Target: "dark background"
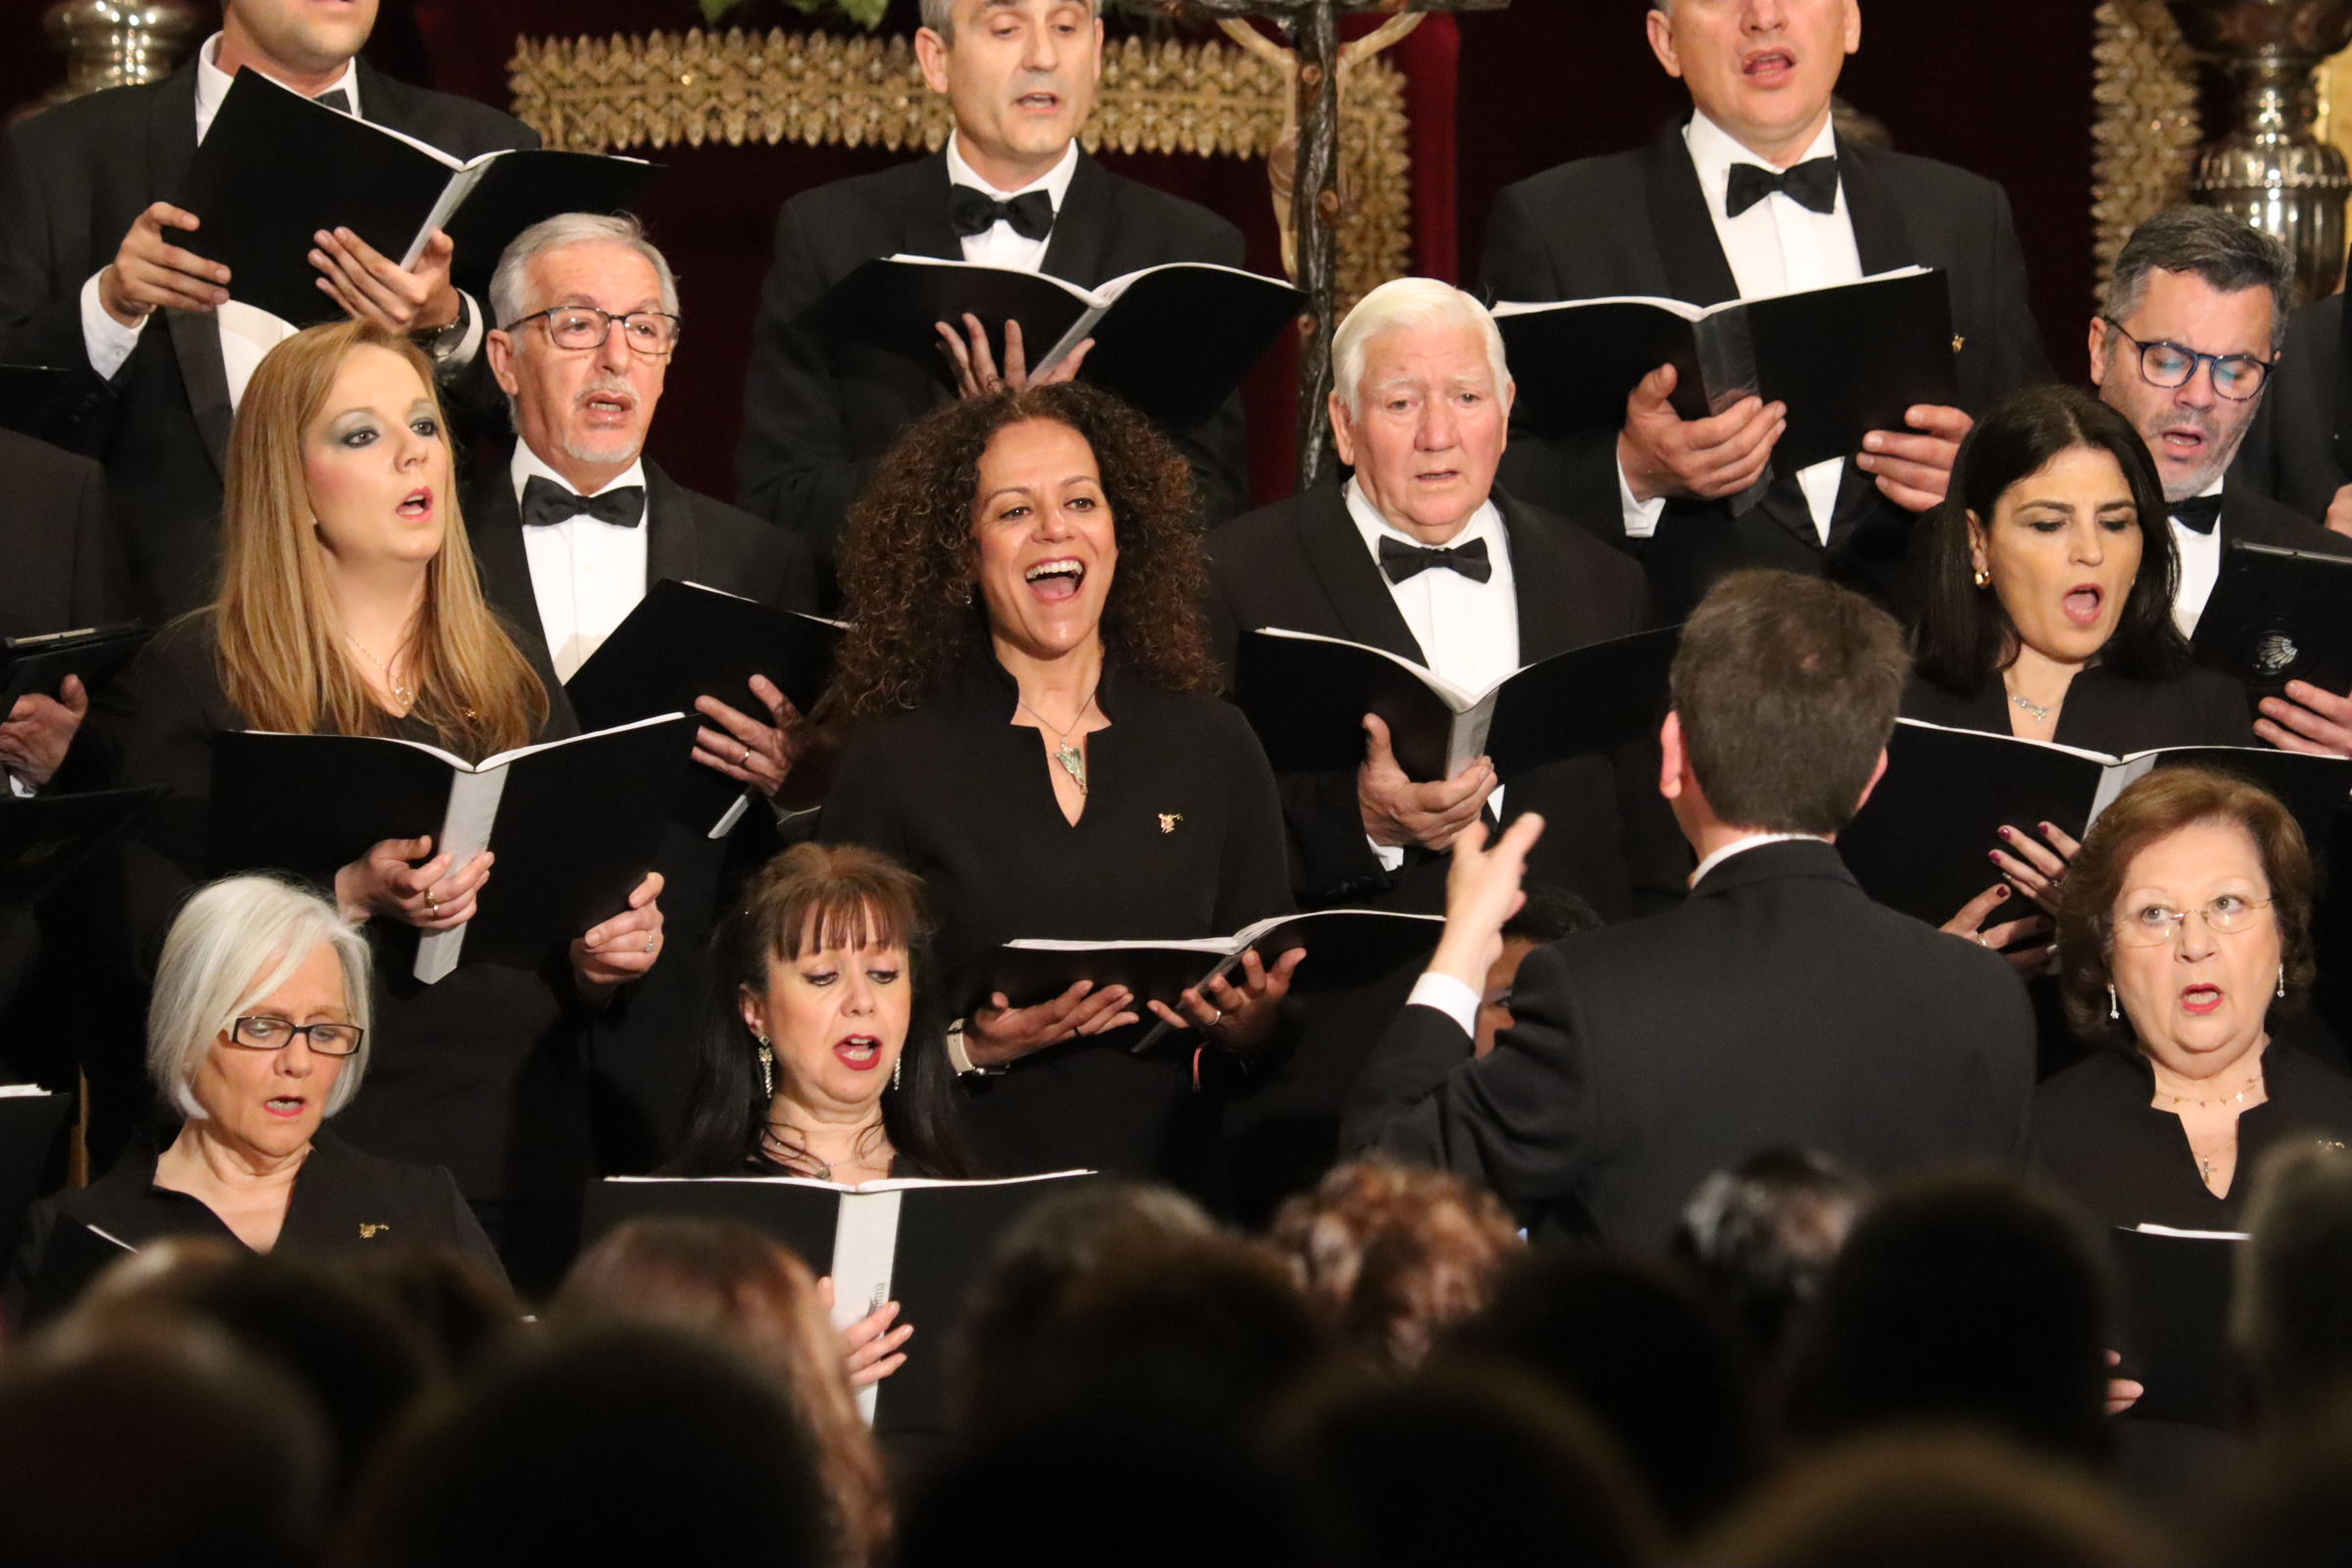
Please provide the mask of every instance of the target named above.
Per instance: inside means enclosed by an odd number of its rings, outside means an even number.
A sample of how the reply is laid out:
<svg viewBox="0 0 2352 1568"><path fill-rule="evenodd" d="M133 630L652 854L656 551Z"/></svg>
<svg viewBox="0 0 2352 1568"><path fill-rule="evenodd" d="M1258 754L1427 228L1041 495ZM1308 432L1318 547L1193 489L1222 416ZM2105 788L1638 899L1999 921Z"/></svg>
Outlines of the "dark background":
<svg viewBox="0 0 2352 1568"><path fill-rule="evenodd" d="M2054 367L2078 376L2093 285L2089 212L2092 27L2089 0L1981 0L1958 26L1948 6L1867 0L1863 50L1846 67L1841 95L1887 126L1898 149L1953 163L1999 181L2009 192L2031 270L2036 310ZM1499 187L1562 161L1620 149L1647 139L1688 105L1679 85L1660 73L1642 35L1645 0L1517 0L1512 9L1429 24L1399 54L1410 78L1421 168L1415 178L1417 270L1475 280L1487 214ZM673 169L644 214L684 279L690 323L652 451L683 483L729 496L749 319L767 260L775 209L794 191L903 158L877 149L710 146L651 152ZM369 57L395 75L506 106L506 64L516 37L685 29L701 21L693 0L385 0ZM1278 270L1277 241L1261 167L1235 160L1142 156L1107 160L1122 172L1207 204L1244 226L1255 269ZM63 77L63 58L42 35L40 0L0 0L0 104L24 104ZM1262 500L1288 491L1292 405L1286 354L1272 355L1250 381L1254 487ZM806 25L777 0L751 0L740 15L755 24ZM1453 192L1438 173L1448 112L1454 127ZM894 0L886 30L911 31L916 0ZM1458 49L1458 88L1449 104L1445 67Z"/></svg>

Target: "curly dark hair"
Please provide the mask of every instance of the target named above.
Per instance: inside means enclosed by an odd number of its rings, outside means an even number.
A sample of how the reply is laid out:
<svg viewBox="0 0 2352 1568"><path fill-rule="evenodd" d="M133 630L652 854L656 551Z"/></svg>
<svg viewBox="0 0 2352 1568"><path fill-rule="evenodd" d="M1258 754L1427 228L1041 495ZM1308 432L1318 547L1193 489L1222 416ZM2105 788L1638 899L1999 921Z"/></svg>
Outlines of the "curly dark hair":
<svg viewBox="0 0 2352 1568"><path fill-rule="evenodd" d="M980 459L1000 429L1033 419L1067 425L1087 441L1096 457L1119 553L1101 626L1106 653L1146 680L1168 691L1214 694L1222 682L1209 651L1203 608L1207 587L1190 470L1183 457L1141 415L1109 393L1074 381L958 401L908 426L882 460L872 481L851 511L838 570L851 619L826 715L863 720L912 709L987 635L987 609L973 591L974 520Z"/></svg>

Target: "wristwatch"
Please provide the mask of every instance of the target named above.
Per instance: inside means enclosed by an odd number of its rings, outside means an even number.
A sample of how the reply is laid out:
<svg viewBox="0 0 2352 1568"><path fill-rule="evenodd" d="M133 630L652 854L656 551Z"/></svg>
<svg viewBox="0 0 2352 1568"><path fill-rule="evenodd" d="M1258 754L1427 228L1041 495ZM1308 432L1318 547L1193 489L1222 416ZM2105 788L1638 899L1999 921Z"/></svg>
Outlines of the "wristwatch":
<svg viewBox="0 0 2352 1568"><path fill-rule="evenodd" d="M438 366L447 363L461 348L470 327L474 306L468 295L460 290L460 310L456 318L447 325L412 334L415 340Z"/></svg>
<svg viewBox="0 0 2352 1568"><path fill-rule="evenodd" d="M970 1057L966 1042L966 1020L958 1018L949 1025L946 1036L947 1054L956 1076L996 1077L1004 1075L1006 1070L1004 1066L983 1066L975 1064Z"/></svg>

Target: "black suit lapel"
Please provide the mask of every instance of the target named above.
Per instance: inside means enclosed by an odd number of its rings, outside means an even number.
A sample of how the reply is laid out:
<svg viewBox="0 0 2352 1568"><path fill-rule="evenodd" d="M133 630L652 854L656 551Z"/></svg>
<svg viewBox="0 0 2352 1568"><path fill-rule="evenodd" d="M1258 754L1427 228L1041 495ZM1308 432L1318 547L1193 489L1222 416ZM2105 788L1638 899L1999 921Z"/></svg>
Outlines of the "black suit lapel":
<svg viewBox="0 0 2352 1568"><path fill-rule="evenodd" d="M698 533L691 501L686 492L650 461L645 466L648 493L646 588L666 577L691 582L702 580Z"/></svg>
<svg viewBox="0 0 2352 1568"><path fill-rule="evenodd" d="M1426 656L1405 622L1336 484L1328 484L1303 497L1297 515L1301 542L1319 583L1348 640L1379 648L1426 665Z"/></svg>
<svg viewBox="0 0 2352 1568"><path fill-rule="evenodd" d="M212 313L166 310L162 314L191 409L210 459L218 470L224 470L232 415L217 318ZM196 62L192 59L162 85L151 102L147 138L148 161L155 190L175 201L182 195L187 170L197 146L195 134Z"/></svg>
<svg viewBox="0 0 2352 1568"><path fill-rule="evenodd" d="M1520 665L1528 664L1596 640L1581 614L1586 603L1582 585L1573 579L1565 561L1538 517L1507 494L1496 490L1494 496L1507 538L1516 606Z"/></svg>
<svg viewBox="0 0 2352 1568"><path fill-rule="evenodd" d="M1915 265L1919 257L1896 198L1866 150L1856 148L1840 137L1837 143L1841 184L1863 275L1867 276Z"/></svg>
<svg viewBox="0 0 2352 1568"><path fill-rule="evenodd" d="M949 219L949 194L952 186L944 150L912 166L909 172L911 199L904 212L900 245L901 253L959 261L963 258L962 246Z"/></svg>
<svg viewBox="0 0 2352 1568"><path fill-rule="evenodd" d="M1649 219L1673 297L1703 307L1738 298L1738 285L1718 235L1680 124L1669 128L1646 152L1644 175Z"/></svg>
<svg viewBox="0 0 2352 1568"><path fill-rule="evenodd" d="M1090 288L1106 280L1107 257L1113 229L1111 209L1117 195L1113 177L1081 149L1069 188L1058 211L1041 269L1047 273Z"/></svg>
<svg viewBox="0 0 2352 1568"><path fill-rule="evenodd" d="M511 456L503 456L497 463L486 466L467 491L466 515L468 534L481 576L483 592L491 605L518 627L545 643L545 628L541 622L512 479Z"/></svg>

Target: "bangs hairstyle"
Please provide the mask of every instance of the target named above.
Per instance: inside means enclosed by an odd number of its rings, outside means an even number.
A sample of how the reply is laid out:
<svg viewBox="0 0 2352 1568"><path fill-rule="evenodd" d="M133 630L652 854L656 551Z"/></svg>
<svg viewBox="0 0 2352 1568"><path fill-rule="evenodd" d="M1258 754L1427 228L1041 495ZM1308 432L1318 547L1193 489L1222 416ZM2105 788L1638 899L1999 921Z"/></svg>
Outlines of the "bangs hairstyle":
<svg viewBox="0 0 2352 1568"><path fill-rule="evenodd" d="M306 475L307 437L351 354L368 347L397 355L418 376L446 450L449 438L429 361L403 334L357 321L303 330L271 350L254 373L232 428L224 476L222 582L215 607L219 672L225 695L255 729L302 734L389 735L397 722L373 698L349 647L329 586L324 548L318 535ZM431 725L442 747L470 760L528 744L548 716L549 694L485 602L452 482L445 481L437 502L446 519L442 547L429 564L419 619L405 649L416 694L411 715Z"/></svg>
<svg viewBox="0 0 2352 1568"><path fill-rule="evenodd" d="M741 1015L740 994L766 995L771 960L793 961L808 953L863 946L900 947L906 953L913 1004L901 1058L901 1084L883 1092L884 1128L899 1155L932 1177L968 1175L970 1165L954 1127L953 1080L930 945L933 933L919 877L878 852L859 846L808 843L779 855L758 873L712 940L706 976L706 1014L686 1137L668 1171L681 1175L738 1174L754 1163L770 1107L760 1087L759 1043Z"/></svg>
<svg viewBox="0 0 2352 1568"><path fill-rule="evenodd" d="M2020 644L2013 622L1993 586L1975 587L1968 518L1973 512L1989 534L2001 497L2070 450L2101 450L2114 457L2132 493L2141 549L2140 563L2115 631L2098 656L2100 664L2130 679L2159 679L2184 668L2189 655L2171 612L2179 569L2163 488L2144 440L2122 414L2079 389L2054 385L2023 389L1995 402L1960 446L1945 502L1929 515L1922 607L1912 638L1915 664L1922 677L1953 693L1972 697L2016 660Z"/></svg>
<svg viewBox="0 0 2352 1568"><path fill-rule="evenodd" d="M1685 625L1670 674L1670 690L1691 769L1714 813L1725 823L1764 831L1834 836L1849 823L1894 726L1909 668L1899 628L1890 616L1854 592L1820 579L1754 567L1726 575L1707 594Z"/></svg>
<svg viewBox="0 0 2352 1568"><path fill-rule="evenodd" d="M835 685L821 712L863 720L916 708L970 650L988 644L989 612L974 583L979 464L998 431L1032 420L1062 425L1080 434L1092 450L1113 524L1117 558L1100 627L1106 651L1152 685L1171 692L1213 695L1223 684L1208 650L1204 609L1207 587L1190 469L1182 456L1143 416L1109 393L1075 381L953 402L908 427L887 453L850 516L838 567L850 617Z"/></svg>
<svg viewBox="0 0 2352 1568"><path fill-rule="evenodd" d="M2273 1003L2275 1011L2299 1004L2317 974L2310 929L2316 876L2304 835L2292 813L2268 790L2237 775L2206 767L2175 766L2158 768L2128 786L2091 825L2061 882L2057 921L2058 968L2069 1022L2080 1037L2129 1047L2130 1020L2111 1020L2108 1015L2113 909L2138 855L2188 826L2206 822L2238 826L2250 836L2261 863L2280 939L2285 998Z"/></svg>
<svg viewBox="0 0 2352 1568"><path fill-rule="evenodd" d="M193 1082L216 1043L245 1011L283 985L321 944L333 949L342 974L346 1019L366 1032L371 1025L370 955L364 936L344 921L333 905L298 884L270 876L246 875L218 881L194 893L174 919L163 948L148 1013L146 1064L160 1095L189 1120L207 1116L194 1097ZM325 1116L336 1114L358 1093L368 1058L371 1041L364 1033L359 1052L340 1060L341 1072L324 1107Z"/></svg>

